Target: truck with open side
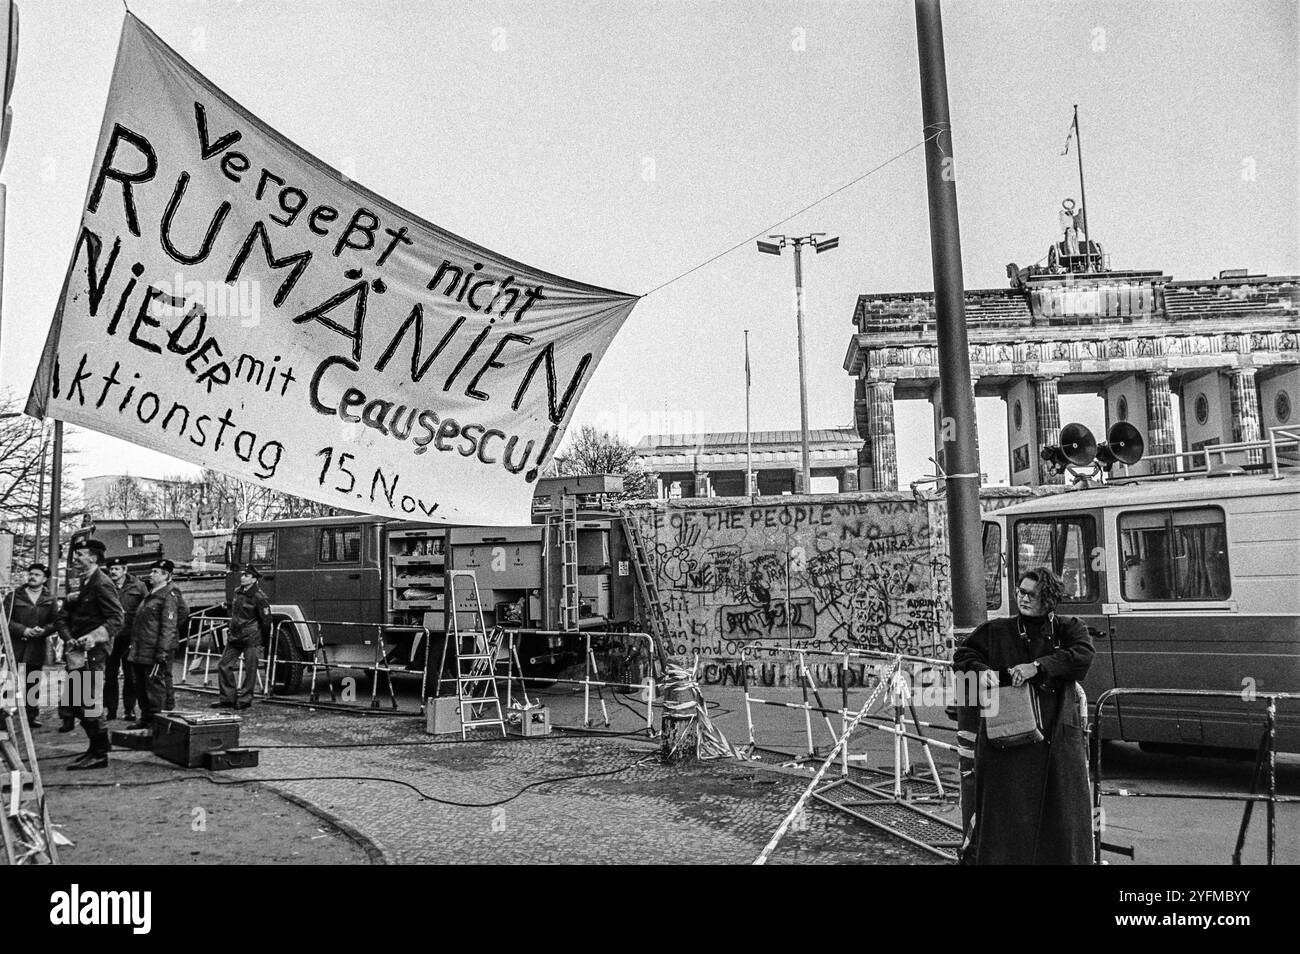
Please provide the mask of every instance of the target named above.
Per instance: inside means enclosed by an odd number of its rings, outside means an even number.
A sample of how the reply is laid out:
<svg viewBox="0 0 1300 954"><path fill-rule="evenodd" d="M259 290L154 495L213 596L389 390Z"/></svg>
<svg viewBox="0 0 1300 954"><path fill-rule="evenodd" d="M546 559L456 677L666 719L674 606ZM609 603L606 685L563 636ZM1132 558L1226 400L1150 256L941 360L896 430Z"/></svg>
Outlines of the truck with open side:
<svg viewBox="0 0 1300 954"><path fill-rule="evenodd" d="M453 611L464 629L476 615L472 594L464 588L457 594L460 605L449 606L448 570L473 569L487 622L520 631L519 656L526 675L553 675L573 660L577 644L562 632L625 631L633 627L635 608L628 550L619 519L607 511L585 507L565 514L559 505L562 490L579 503L621 490L621 478L599 476L539 480L533 524L507 527L447 527L362 515L242 523L237 531L226 585L229 596L238 581L238 565L257 565L277 623L277 687L290 693L302 687L309 664L321 647L330 667L371 666L380 658L395 672L429 673L432 686ZM565 580L576 580L577 612L565 617ZM571 532L577 546L563 547L566 531Z"/></svg>

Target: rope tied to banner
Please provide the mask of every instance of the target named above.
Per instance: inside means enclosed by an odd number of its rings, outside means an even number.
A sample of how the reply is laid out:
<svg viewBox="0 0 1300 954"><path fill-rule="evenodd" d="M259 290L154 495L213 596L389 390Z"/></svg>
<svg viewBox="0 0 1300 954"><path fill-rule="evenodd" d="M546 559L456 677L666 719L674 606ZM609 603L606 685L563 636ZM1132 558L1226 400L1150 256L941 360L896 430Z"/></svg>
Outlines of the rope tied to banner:
<svg viewBox="0 0 1300 954"><path fill-rule="evenodd" d="M768 226L670 279L652 288L643 294L641 298L646 298L664 288L682 279L755 240L765 237L774 229L779 227L882 170L891 164L939 137L947 128L934 124L935 132L927 134L923 140L885 160L871 169L782 219Z"/></svg>

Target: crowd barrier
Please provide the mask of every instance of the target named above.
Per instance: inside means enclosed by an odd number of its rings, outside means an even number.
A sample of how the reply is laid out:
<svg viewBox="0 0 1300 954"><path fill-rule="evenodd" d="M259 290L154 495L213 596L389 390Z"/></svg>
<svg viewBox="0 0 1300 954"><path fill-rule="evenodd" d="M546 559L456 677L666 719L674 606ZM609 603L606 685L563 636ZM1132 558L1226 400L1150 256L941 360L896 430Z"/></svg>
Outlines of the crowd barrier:
<svg viewBox="0 0 1300 954"><path fill-rule="evenodd" d="M894 737L894 761L893 772L895 796L904 797L904 781L912 772L908 740L921 744L937 797L945 798L945 790L929 747L958 752L958 745L931 737L927 732L956 732L956 724L921 721L916 710L917 686L913 685L902 670L903 665L912 665L915 674L927 672L939 676L940 698L947 696L945 676L951 672L951 660L867 650L823 650L790 648L784 645L753 642L745 646L740 656L748 738L751 747L763 748L756 739L752 705L757 705L801 711L803 715L807 758L816 758L820 752L814 741L813 714L820 715L832 743L840 753L840 774L847 777L852 762L866 762L866 755L851 755L849 745L838 745L856 712L850 705L847 673L855 663L864 663L889 673L889 692L884 698L893 709L891 714L864 713L860 721L862 727L890 734ZM802 701L795 703L752 695L748 675L748 662L760 656L768 659L786 656L797 660ZM837 664L840 704L838 708L827 706L807 664L810 657L828 659ZM839 716L840 728L837 732L831 720Z"/></svg>
<svg viewBox="0 0 1300 954"><path fill-rule="evenodd" d="M1266 858L1269 865L1275 864L1276 846L1276 808L1278 804L1300 802L1300 798L1279 795L1277 791L1276 762L1277 702L1281 700L1300 700L1298 693L1256 692L1248 701L1240 691L1118 688L1105 691L1098 698L1093 726L1092 759L1095 861L1101 863L1104 827L1102 796L1238 801L1245 803L1232 863L1239 865L1255 802L1266 802ZM1103 777L1101 735L1096 727L1100 725L1102 709L1109 702L1127 696L1160 696L1234 699L1244 703L1261 700L1267 702L1251 793L1142 792L1131 789L1103 789ZM1265 775L1266 794L1258 793L1261 772Z"/></svg>
<svg viewBox="0 0 1300 954"><path fill-rule="evenodd" d="M527 682L581 686L583 694L583 727L592 727L592 689L601 709L603 726L611 725L602 689L644 690L646 732L654 734L654 717L656 645L648 633L595 631L567 632L533 629L505 630L505 638L497 659L498 668L504 664L507 708L512 707L516 693L529 703ZM338 699L330 676L333 669L359 670L371 674L370 708L379 708L379 676L385 674L391 709L399 709L391 682L392 673L420 675L420 710L423 714L431 680L438 695L446 684L456 684L455 676L439 673L431 677L429 664L413 670L390 664L385 633L415 634L409 655L413 663L420 645L431 640L430 630L420 627L324 620L278 620L268 651L259 661L258 688L261 695L272 696L280 665L302 666L310 670L309 697L312 702L319 700L318 675L323 668L332 703ZM191 619L190 632L184 644L182 685L196 685L191 677L202 676L197 685L212 689L217 661L221 658L229 635L229 618L199 614ZM551 637L567 641L580 640L584 663L582 678L526 676L518 654L519 642L523 636ZM639 682L602 678L592 637L608 637L645 644L645 677ZM300 642L315 645L310 659L280 659L281 636L294 627L302 627ZM333 628L374 630L374 637L359 642L332 643L324 636ZM343 645L373 645L370 661L338 660L329 654Z"/></svg>

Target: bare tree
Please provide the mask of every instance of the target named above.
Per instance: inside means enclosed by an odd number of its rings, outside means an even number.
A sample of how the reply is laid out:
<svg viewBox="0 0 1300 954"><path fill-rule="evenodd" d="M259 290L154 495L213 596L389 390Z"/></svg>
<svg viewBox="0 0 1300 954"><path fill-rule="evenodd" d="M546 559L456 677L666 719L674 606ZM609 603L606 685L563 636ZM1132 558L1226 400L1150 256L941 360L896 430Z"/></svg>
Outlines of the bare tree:
<svg viewBox="0 0 1300 954"><path fill-rule="evenodd" d="M0 394L0 526L14 533L14 561L20 566L33 561L44 562L49 532L49 510L50 486L48 475L52 462L51 430L40 422L21 413L21 403L10 391ZM69 533L81 522L83 511L72 483L65 478L62 483L62 533ZM65 459L75 451L64 444Z"/></svg>
<svg viewBox="0 0 1300 954"><path fill-rule="evenodd" d="M180 475L169 475L154 483L153 496L154 509L158 517L164 519L182 519L187 521L193 529L200 526L200 508L204 495L203 482Z"/></svg>
<svg viewBox="0 0 1300 954"><path fill-rule="evenodd" d="M583 425L576 434L571 434L560 452L555 455L553 473L558 476L574 476L586 474L620 474L624 476L624 492L617 496L621 499L637 499L646 496L648 488L647 476L631 445L617 436L597 429L590 425Z"/></svg>
<svg viewBox="0 0 1300 954"><path fill-rule="evenodd" d="M88 502L88 507L94 519L119 519L123 520L156 519L160 516L155 495L134 477L122 476L113 481Z"/></svg>
<svg viewBox="0 0 1300 954"><path fill-rule="evenodd" d="M335 511L327 505L296 496L275 491L267 487L239 480L206 468L199 480L202 503L201 522L211 526L234 527L248 520L283 519L331 515Z"/></svg>

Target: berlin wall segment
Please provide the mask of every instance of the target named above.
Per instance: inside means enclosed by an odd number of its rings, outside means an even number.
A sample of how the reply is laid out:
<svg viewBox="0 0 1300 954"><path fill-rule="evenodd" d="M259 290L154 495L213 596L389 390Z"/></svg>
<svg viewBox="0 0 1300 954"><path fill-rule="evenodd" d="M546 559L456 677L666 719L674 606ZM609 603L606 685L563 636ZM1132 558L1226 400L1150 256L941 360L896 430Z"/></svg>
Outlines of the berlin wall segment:
<svg viewBox="0 0 1300 954"><path fill-rule="evenodd" d="M702 677L707 684L741 684L741 654L749 646L748 679L753 686L800 685L791 650L838 652L853 649L935 656L946 656L952 628L949 565L941 504L902 493L873 493L791 497L778 500L656 503L629 511L647 543L647 555L667 621L670 654L687 658L697 653L703 660ZM822 655L808 658L817 685L840 685L840 662ZM871 664L855 663L842 676L849 687L873 685Z"/></svg>

